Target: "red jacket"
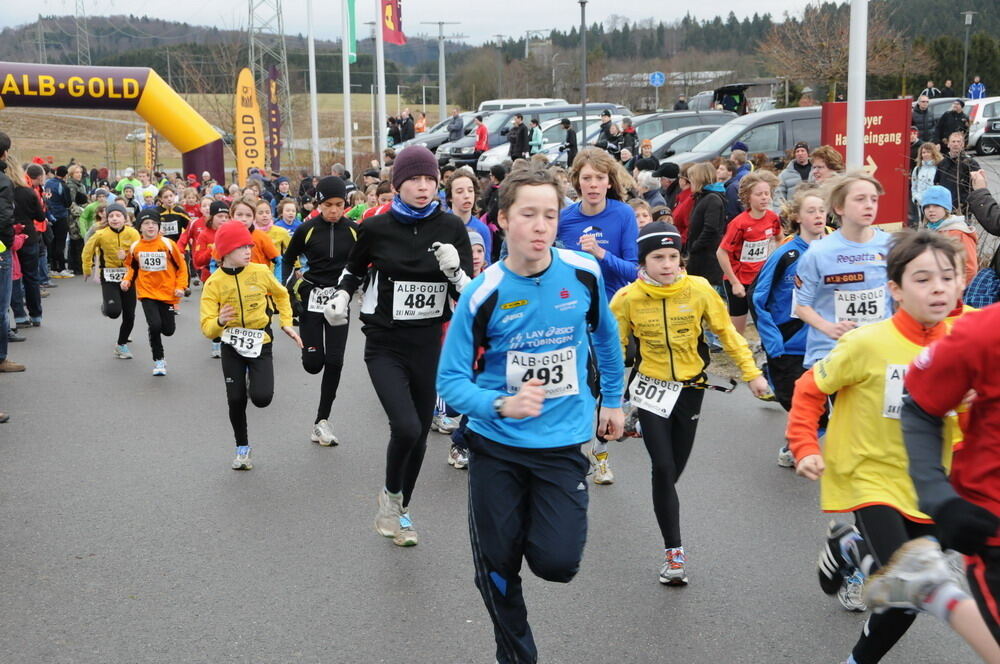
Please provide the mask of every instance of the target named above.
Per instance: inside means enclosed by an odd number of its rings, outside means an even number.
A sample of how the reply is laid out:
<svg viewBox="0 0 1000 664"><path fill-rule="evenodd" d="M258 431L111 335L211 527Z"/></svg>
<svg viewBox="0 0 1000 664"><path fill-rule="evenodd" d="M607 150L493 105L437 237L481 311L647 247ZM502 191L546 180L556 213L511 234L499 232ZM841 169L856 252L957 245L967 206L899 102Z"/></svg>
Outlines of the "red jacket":
<svg viewBox="0 0 1000 664"><path fill-rule="evenodd" d="M482 152L489 149L489 133L484 124L479 124L476 128L476 141L474 149L477 152Z"/></svg>

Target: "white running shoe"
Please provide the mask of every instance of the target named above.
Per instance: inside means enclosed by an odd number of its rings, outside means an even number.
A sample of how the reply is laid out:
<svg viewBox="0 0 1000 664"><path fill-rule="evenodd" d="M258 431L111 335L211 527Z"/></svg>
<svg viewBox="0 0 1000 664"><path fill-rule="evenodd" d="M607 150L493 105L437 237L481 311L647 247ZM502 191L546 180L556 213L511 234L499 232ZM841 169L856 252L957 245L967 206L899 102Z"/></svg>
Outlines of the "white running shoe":
<svg viewBox="0 0 1000 664"><path fill-rule="evenodd" d="M893 608L919 610L924 599L945 583L958 581L937 541L929 536L908 541L893 554L888 564L880 569L868 580L865 597L873 612L880 613Z"/></svg>
<svg viewBox="0 0 1000 664"><path fill-rule="evenodd" d="M796 460L790 449L786 446L779 449L777 462L780 467L789 468L794 468Z"/></svg>
<svg viewBox="0 0 1000 664"><path fill-rule="evenodd" d="M466 469L469 463L468 450L464 449L453 444L450 448L448 456L448 463L456 469Z"/></svg>
<svg viewBox="0 0 1000 664"><path fill-rule="evenodd" d="M161 359L154 362L154 367L152 371L152 376L166 376L167 374L166 366L165 361Z"/></svg>
<svg viewBox="0 0 1000 664"><path fill-rule="evenodd" d="M253 468L251 457L251 446L238 446L236 449L236 455L232 463L232 468L235 470L249 470Z"/></svg>
<svg viewBox="0 0 1000 664"><path fill-rule="evenodd" d="M63 269L59 274L61 277L66 278L71 278L75 276L75 274L73 270L67 269Z"/></svg>
<svg viewBox="0 0 1000 664"><path fill-rule="evenodd" d="M379 493L377 498L378 510L375 521L375 528L378 533L385 537L391 537L395 538L399 531L400 527L400 518L403 514L402 501L402 496L393 497L383 488Z"/></svg>
<svg viewBox="0 0 1000 664"><path fill-rule="evenodd" d="M394 544L401 547L417 546L418 542L418 535L413 526L409 511L404 511L399 518L399 522L398 531L392 540Z"/></svg>
<svg viewBox="0 0 1000 664"><path fill-rule="evenodd" d="M127 345L121 344L123 345L116 345L115 354L116 359L133 359L133 355L130 351Z"/></svg>
<svg viewBox="0 0 1000 664"><path fill-rule="evenodd" d="M211 351L210 356L213 358L221 358L221 342L212 342L211 347Z"/></svg>
<svg viewBox="0 0 1000 664"><path fill-rule="evenodd" d="M441 414L443 415L434 415L431 426L432 430L445 435L449 435L455 431L458 427L459 423L457 419Z"/></svg>
<svg viewBox="0 0 1000 664"><path fill-rule="evenodd" d="M844 578L841 588L837 593L837 597L844 609L850 612L863 612L867 610L867 606L864 600L864 593L865 579L859 570L855 570L853 574Z"/></svg>
<svg viewBox="0 0 1000 664"><path fill-rule="evenodd" d="M311 440L322 446L334 446L339 444L339 441L335 435L328 420L324 419L315 424L311 436Z"/></svg>
<svg viewBox="0 0 1000 664"><path fill-rule="evenodd" d="M604 452L595 454L591 448L587 453L593 470L592 480L595 484L606 485L614 484L614 475L609 466L608 459L608 453Z"/></svg>
<svg viewBox="0 0 1000 664"><path fill-rule="evenodd" d="M659 580L661 584L679 586L688 584L688 580L685 570L686 558L683 547L671 548L665 551L665 559L660 568L659 575Z"/></svg>

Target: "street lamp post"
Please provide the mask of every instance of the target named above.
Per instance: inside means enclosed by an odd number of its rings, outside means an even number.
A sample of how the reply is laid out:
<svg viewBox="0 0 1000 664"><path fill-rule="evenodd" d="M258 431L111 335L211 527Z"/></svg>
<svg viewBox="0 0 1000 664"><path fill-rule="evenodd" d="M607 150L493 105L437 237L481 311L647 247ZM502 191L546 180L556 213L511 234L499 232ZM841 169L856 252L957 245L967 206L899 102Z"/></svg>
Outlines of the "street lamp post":
<svg viewBox="0 0 1000 664"><path fill-rule="evenodd" d="M587 98L587 52L586 29L586 8L587 0L578 0L581 8L581 111L580 130L578 138L578 142L582 142L586 140L586 126L587 110L586 106Z"/></svg>
<svg viewBox="0 0 1000 664"><path fill-rule="evenodd" d="M965 34L964 47L963 70L962 85L966 87L959 91L959 96L964 97L964 91L968 90L967 70L970 34L973 17L977 12L971 11L960 12L965 16Z"/></svg>

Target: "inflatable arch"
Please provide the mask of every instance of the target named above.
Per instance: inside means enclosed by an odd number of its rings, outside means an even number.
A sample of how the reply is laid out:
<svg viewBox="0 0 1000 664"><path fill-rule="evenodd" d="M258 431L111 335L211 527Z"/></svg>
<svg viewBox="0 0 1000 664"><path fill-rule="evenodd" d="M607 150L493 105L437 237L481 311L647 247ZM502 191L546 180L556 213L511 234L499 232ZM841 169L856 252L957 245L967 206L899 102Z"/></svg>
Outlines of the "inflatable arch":
<svg viewBox="0 0 1000 664"><path fill-rule="evenodd" d="M220 134L182 98L153 69L122 67L83 67L68 65L47 65L24 63L0 62L0 107L19 107L133 110L146 120L152 127L182 153L183 172L199 174L207 170L217 182L224 182L223 142Z"/></svg>

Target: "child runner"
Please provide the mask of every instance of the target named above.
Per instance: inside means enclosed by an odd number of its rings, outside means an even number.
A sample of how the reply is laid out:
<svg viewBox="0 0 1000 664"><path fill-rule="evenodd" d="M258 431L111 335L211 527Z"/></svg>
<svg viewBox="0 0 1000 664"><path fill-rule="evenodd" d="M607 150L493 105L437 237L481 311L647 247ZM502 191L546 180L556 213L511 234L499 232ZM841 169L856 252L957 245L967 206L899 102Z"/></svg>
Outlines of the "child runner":
<svg viewBox="0 0 1000 664"><path fill-rule="evenodd" d="M314 196L319 214L303 223L291 238L282 258L282 280L295 299L299 310L299 328L303 343L301 360L304 369L311 374L323 373L318 408L310 440L324 446L340 444L328 420L340 381L349 326L329 324L323 313L334 292L358 236L358 224L343 216L347 193L344 181L335 176L321 178L315 189ZM310 270L300 278L290 278L300 256L307 258Z"/></svg>
<svg viewBox="0 0 1000 664"><path fill-rule="evenodd" d="M266 200L260 199L256 204L255 228L269 237L279 253L279 257L276 261L274 269L274 273L276 277L281 277L281 264L282 260L281 256L287 248L290 242L291 236L287 230L274 224L271 205Z"/></svg>
<svg viewBox="0 0 1000 664"><path fill-rule="evenodd" d="M724 284L728 301L728 309L735 328L741 335L745 332L747 316L749 310L747 289L754 280L774 248L784 238L780 218L771 208L772 193L779 184L777 177L769 171L755 171L744 176L739 185L739 198L744 210L729 222L716 253L725 278Z"/></svg>
<svg viewBox="0 0 1000 664"><path fill-rule="evenodd" d="M631 199L628 203L631 208L633 209L638 227L640 230L653 221L652 214L652 209L647 201L640 199Z"/></svg>
<svg viewBox="0 0 1000 664"><path fill-rule="evenodd" d="M215 249L222 257L222 264L205 283L200 305L201 331L210 339L221 337L223 342L221 362L226 388L229 416L236 442L236 456L232 463L233 470L250 470L253 466L248 435L246 410L248 399L259 409L268 406L273 398L274 386L272 351L273 333L271 329L272 303L277 307L282 330L301 348L302 341L291 325L292 315L287 292L265 266L250 263L251 248L254 243L247 228L240 222L228 221L215 233Z"/></svg>
<svg viewBox="0 0 1000 664"><path fill-rule="evenodd" d="M159 231L160 219L156 209L147 209L140 212L139 219L140 238L131 245L125 260L126 273L120 284L121 291L128 291L134 285L136 296L141 303L148 328L148 334L154 362L153 376L166 376L162 336L172 336L176 328L175 309L183 295L187 279L186 265L182 254L174 242L161 236Z"/></svg>
<svg viewBox="0 0 1000 664"><path fill-rule="evenodd" d="M176 192L172 186L168 185L161 188L158 193L159 205L157 209L161 219L161 234L175 243L179 241L182 232L187 229L190 219L183 207L177 203L177 197Z"/></svg>
<svg viewBox="0 0 1000 664"><path fill-rule="evenodd" d="M769 380L776 399L786 411L790 411L795 382L805 370L803 366L808 329L795 314L794 286L799 260L814 242L824 237L827 211L823 196L817 187L803 184L798 186L792 199L783 204L783 214L794 236L778 248L767 260L761 269L752 290L752 301L755 313L756 326L766 355ZM783 467L794 467L795 460L785 443L779 451L778 464Z"/></svg>
<svg viewBox="0 0 1000 664"><path fill-rule="evenodd" d="M580 194L580 201L561 211L557 238L567 248L586 252L597 258L604 278L606 297L609 302L619 289L635 280L637 273L636 241L638 228L633 210L624 202L626 183L631 179L619 162L606 151L596 147L588 147L580 151L572 165L571 179L574 187ZM597 438L589 453L594 470L593 481L598 484L610 484L614 482L614 475L610 468L606 441Z"/></svg>
<svg viewBox="0 0 1000 664"><path fill-rule="evenodd" d="M832 583L820 576L826 592L836 591L839 578L855 566L866 576L888 561L893 552L909 539L936 533L930 517L918 508L915 490L907 471L908 460L899 424L905 369L924 347L947 334L946 316L954 309L960 293L958 248L947 239L928 231L901 233L893 243L887 258L888 289L899 307L892 318L846 332L827 356L820 360L797 381L787 429L788 443L797 461L796 473L812 480L820 480L820 500L823 511L853 513L862 540L849 528L830 528L835 536L821 559ZM912 612L896 610L870 616L847 664L868 664L880 661L909 627L915 617ZM837 397L821 452L817 431L829 394ZM947 466L952 453L948 445L937 461ZM830 238L811 248L803 260Z"/></svg>
<svg viewBox="0 0 1000 664"><path fill-rule="evenodd" d="M126 271L125 262L130 247L140 239L140 233L127 223L127 213L124 206L117 202L107 206L107 226L95 232L85 244L82 255L84 280L88 279L96 261L97 277L102 289L102 314L112 319L122 318L114 354L118 359L133 359L127 344L135 321L136 294L134 290L122 290L120 285Z"/></svg>
<svg viewBox="0 0 1000 664"><path fill-rule="evenodd" d="M497 663L537 662L538 654L526 613L520 574L523 559L541 579L569 583L579 569L587 530L587 461L579 448L594 436L595 410L598 434L613 440L622 433L623 364L599 264L592 256L552 247L557 231L561 198L555 178L548 171L529 168L513 171L502 184L498 219L506 234L508 257L491 266L462 292L446 341L438 377L438 389L447 401L469 417L469 524L477 584L494 625ZM590 367L596 363L600 371L600 409L588 380ZM482 349L481 371L474 372L473 366Z"/></svg>
<svg viewBox="0 0 1000 664"><path fill-rule="evenodd" d="M756 397L769 391L766 381L756 366L746 341L736 333L721 297L704 278L686 275L680 253L681 239L676 227L662 222L653 222L644 227L638 238L639 279L619 291L611 303L623 351L627 352L631 337L636 337L640 361L629 389L631 404L637 408L644 442L651 459L654 509L664 542L665 558L660 567L659 579L662 584L683 585L687 583L686 558L680 535L679 504L676 486L692 450L707 381L705 373L709 362L703 333L704 325L713 329Z"/></svg>
<svg viewBox="0 0 1000 664"><path fill-rule="evenodd" d="M952 214L952 195L948 189L938 184L928 188L923 194L921 202L922 224L931 230L942 233L953 239L962 249L965 284L971 283L979 268L977 244L978 240L977 233L967 224L965 216Z"/></svg>
<svg viewBox="0 0 1000 664"><path fill-rule="evenodd" d="M299 219L297 203L292 199L283 199L276 204L277 217L275 225L285 229L292 235L303 222Z"/></svg>
<svg viewBox="0 0 1000 664"><path fill-rule="evenodd" d="M364 219L337 290L324 315L332 325L346 325L351 294L364 282L366 287L361 303L361 318L366 336L365 359L372 383L389 420L390 428L384 488L379 491L376 530L400 546L414 546L419 540L408 509L426 449L426 440L434 412L436 397L434 381L441 344L443 323L450 319L449 291L454 298L472 270L471 250L465 225L456 216L444 212L436 195L439 171L436 157L425 147L413 145L400 153L393 164L393 186L397 193L389 212Z"/></svg>
<svg viewBox="0 0 1000 664"><path fill-rule="evenodd" d="M265 233L255 228L256 206L256 200L244 199L235 200L230 206L229 215L231 219L241 221L247 228L255 242L251 252L251 262L273 267L280 255L271 238ZM217 262L222 258L215 251L213 255Z"/></svg>

